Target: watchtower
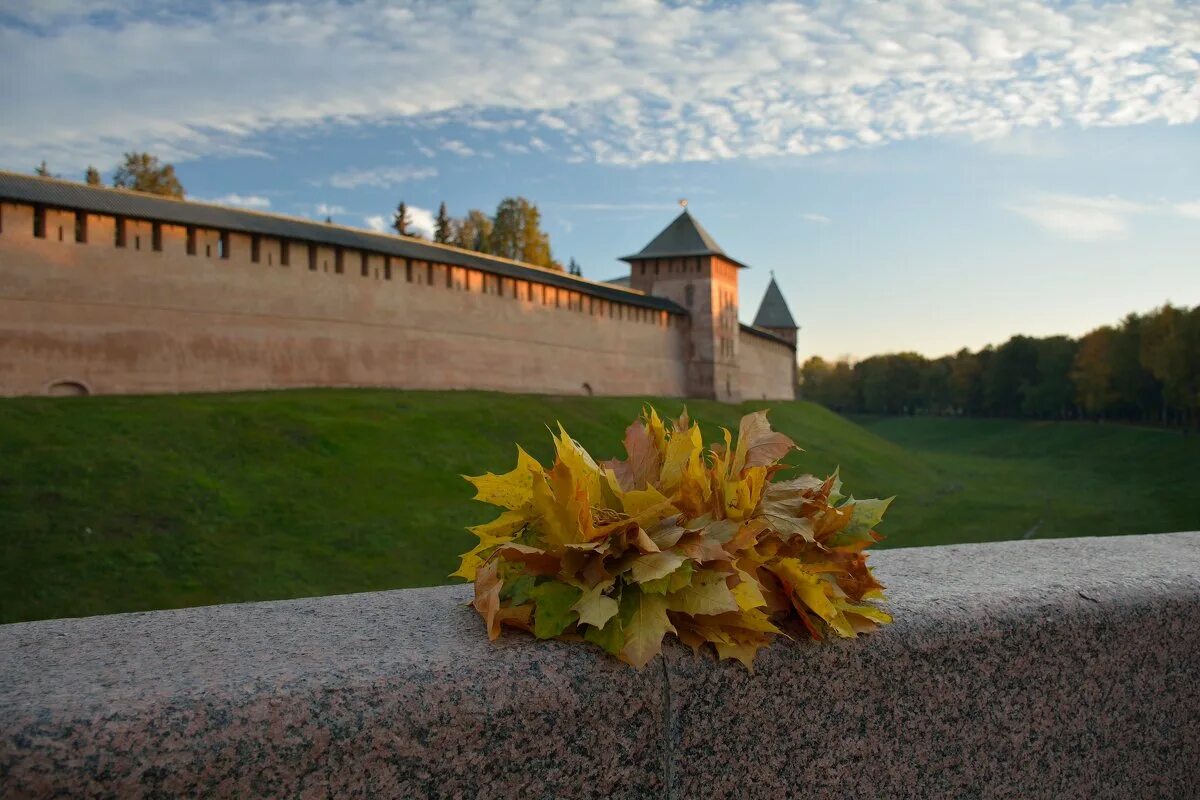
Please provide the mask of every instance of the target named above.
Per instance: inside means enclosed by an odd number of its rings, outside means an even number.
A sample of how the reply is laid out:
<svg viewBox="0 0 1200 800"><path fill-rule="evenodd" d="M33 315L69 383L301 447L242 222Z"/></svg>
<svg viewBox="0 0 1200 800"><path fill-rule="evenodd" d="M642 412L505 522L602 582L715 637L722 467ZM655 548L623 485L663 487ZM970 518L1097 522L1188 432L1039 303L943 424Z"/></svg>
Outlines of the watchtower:
<svg viewBox="0 0 1200 800"><path fill-rule="evenodd" d="M642 292L670 299L690 311L690 325L685 353L688 396L731 402L740 400L738 365L738 273L745 265L729 257L687 210L683 200L684 211L637 254L621 258L631 265L631 287Z"/></svg>

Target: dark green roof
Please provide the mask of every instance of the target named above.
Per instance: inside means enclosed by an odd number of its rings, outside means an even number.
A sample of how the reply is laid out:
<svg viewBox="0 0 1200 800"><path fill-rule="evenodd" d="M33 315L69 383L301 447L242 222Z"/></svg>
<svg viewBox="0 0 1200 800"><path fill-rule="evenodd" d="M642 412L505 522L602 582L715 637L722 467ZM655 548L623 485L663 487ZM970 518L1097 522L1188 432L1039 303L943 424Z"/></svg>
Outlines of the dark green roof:
<svg viewBox="0 0 1200 800"><path fill-rule="evenodd" d="M779 287L775 280L773 275L754 321L754 326L760 328L798 328Z"/></svg>
<svg viewBox="0 0 1200 800"><path fill-rule="evenodd" d="M245 210L149 194L0 171L0 200L108 215L305 241L332 246L372 251L397 257L439 262L565 288L608 300L680 314L688 312L671 300L509 260L407 237L327 224L305 219Z"/></svg>
<svg viewBox="0 0 1200 800"><path fill-rule="evenodd" d="M621 259L625 261L659 258L718 255L741 267L745 265L729 257L702 226L685 210L638 253Z"/></svg>

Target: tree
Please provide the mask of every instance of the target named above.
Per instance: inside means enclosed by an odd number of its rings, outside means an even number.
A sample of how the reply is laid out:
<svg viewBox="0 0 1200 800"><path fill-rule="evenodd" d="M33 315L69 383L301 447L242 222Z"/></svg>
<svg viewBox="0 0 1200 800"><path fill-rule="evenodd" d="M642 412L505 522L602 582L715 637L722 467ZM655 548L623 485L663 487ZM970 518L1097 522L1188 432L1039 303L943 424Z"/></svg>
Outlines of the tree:
<svg viewBox="0 0 1200 800"><path fill-rule="evenodd" d="M393 221L392 226L400 236L405 236L409 235L408 227L411 221L409 217L406 204L401 200L393 217Z"/></svg>
<svg viewBox="0 0 1200 800"><path fill-rule="evenodd" d="M535 265L561 270L562 266L553 260L548 235L540 229L540 213L536 206L523 197L508 197L500 202L494 215L490 245L493 254Z"/></svg>
<svg viewBox="0 0 1200 800"><path fill-rule="evenodd" d="M441 202L436 219L434 234L434 241L440 243L450 243L453 237L453 226L452 221L448 214L445 202Z"/></svg>
<svg viewBox="0 0 1200 800"><path fill-rule="evenodd" d="M1070 376L1078 346L1075 341L1064 335L1032 340L1035 351L1036 371L1036 381L1023 390L1021 410L1023 416L1041 418L1065 418L1069 416L1075 403L1075 388Z"/></svg>
<svg viewBox="0 0 1200 800"><path fill-rule="evenodd" d="M39 165L35 167L34 174L41 177L54 177L48 168L47 162L43 159Z"/></svg>
<svg viewBox="0 0 1200 800"><path fill-rule="evenodd" d="M1026 391L1037 382L1037 351L1032 338L1025 336L1014 336L997 349L984 375L985 402L988 411L993 415L1014 417L1020 415L1022 400Z"/></svg>
<svg viewBox="0 0 1200 800"><path fill-rule="evenodd" d="M92 166L88 166L85 175L85 181L88 185L95 186L100 186L102 182L101 176L98 170Z"/></svg>
<svg viewBox="0 0 1200 800"><path fill-rule="evenodd" d="M130 152L125 154L125 161L114 173L112 186L147 193L181 198L185 196L185 192L175 173L173 165L160 163L158 157L144 152Z"/></svg>
<svg viewBox="0 0 1200 800"><path fill-rule="evenodd" d="M1104 326L1085 335L1080 341L1070 375L1075 387L1077 400L1087 414L1102 418L1112 407L1116 394L1113 384L1112 350L1116 332L1111 326Z"/></svg>
<svg viewBox="0 0 1200 800"><path fill-rule="evenodd" d="M332 217L327 215L324 221L325 221L326 224L332 224L333 222Z"/></svg>
<svg viewBox="0 0 1200 800"><path fill-rule="evenodd" d="M453 226L452 242L458 247L483 253L492 253L491 242L493 227L492 220L483 212L472 208L465 218L456 221Z"/></svg>
<svg viewBox="0 0 1200 800"><path fill-rule="evenodd" d="M569 260L568 270L569 274L576 276L582 276L582 269L572 256Z"/></svg>

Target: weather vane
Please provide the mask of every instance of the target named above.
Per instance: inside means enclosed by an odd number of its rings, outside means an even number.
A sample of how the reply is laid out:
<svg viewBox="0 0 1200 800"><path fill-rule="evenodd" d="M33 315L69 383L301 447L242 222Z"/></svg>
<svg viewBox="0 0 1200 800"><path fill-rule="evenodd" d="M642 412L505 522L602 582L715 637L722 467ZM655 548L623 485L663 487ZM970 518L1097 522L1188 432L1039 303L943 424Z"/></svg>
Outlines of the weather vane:
<svg viewBox="0 0 1200 800"><path fill-rule="evenodd" d="M685 198L681 198L683 199L679 199L678 203L680 207L686 209L686 208L688 204L688 200Z"/></svg>

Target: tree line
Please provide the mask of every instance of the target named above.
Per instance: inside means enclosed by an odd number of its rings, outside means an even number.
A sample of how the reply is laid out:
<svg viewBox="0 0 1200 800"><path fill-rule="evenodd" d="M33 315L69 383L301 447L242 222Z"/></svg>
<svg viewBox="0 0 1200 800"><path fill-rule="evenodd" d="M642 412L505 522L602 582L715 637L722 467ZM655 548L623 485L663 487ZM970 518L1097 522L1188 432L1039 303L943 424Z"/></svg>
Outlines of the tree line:
<svg viewBox="0 0 1200 800"><path fill-rule="evenodd" d="M553 258L549 235L541 228L541 213L536 205L523 197L506 197L500 201L494 213L490 216L481 210L471 208L464 217L449 216L445 202L441 203L434 223L433 238L436 242L562 271L564 266ZM392 227L399 235L421 237L412 228L412 222L407 204L401 200L392 218ZM572 274L581 275L582 270L572 257L566 269Z"/></svg>
<svg viewBox="0 0 1200 800"><path fill-rule="evenodd" d="M441 203L435 222L433 241L562 271L564 266L553 258L549 235L541 227L541 213L536 205L523 197L505 197L498 205L492 216L474 208L461 218L450 218L445 202ZM162 162L154 155L137 151L124 154L124 160L113 173L112 187L182 198L185 192L172 164ZM422 238L412 227L412 220L407 204L401 201L392 217L392 226L398 235ZM103 185L101 173L90 165L85 172L85 182L89 185ZM44 160L33 171L43 177L55 177ZM571 257L566 268L572 275L582 275L582 268ZM332 224L332 218L327 216L325 221Z"/></svg>
<svg viewBox="0 0 1200 800"><path fill-rule="evenodd" d="M1129 314L1119 324L1100 327L1075 340L1067 336L1035 337L1016 335L998 347L989 346L972 353L968 348L934 360L912 352L874 356L855 363L843 359L831 363L815 355L803 364L800 377L803 396L838 411L893 415L932 414L1044 419L1075 419L1108 420L1191 427L1200 425L1200 306L1191 309L1166 305L1147 314Z"/></svg>

